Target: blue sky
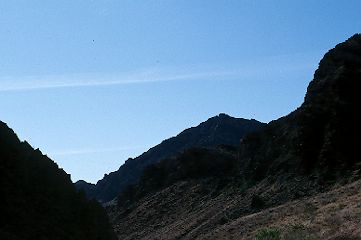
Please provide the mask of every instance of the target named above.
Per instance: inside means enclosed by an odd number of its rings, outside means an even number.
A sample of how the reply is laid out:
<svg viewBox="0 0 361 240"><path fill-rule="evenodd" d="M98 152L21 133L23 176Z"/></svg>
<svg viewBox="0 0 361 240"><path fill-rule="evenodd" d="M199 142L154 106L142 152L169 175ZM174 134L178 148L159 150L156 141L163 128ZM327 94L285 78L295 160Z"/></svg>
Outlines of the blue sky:
<svg viewBox="0 0 361 240"><path fill-rule="evenodd" d="M319 61L326 51L361 30L361 0L343 2L338 0L274 1L201 1L165 0L161 1L69 0L57 1L5 0L0 2L0 118L16 131L22 140L26 140L53 159L72 176L73 182L81 178L94 183L106 173L116 170L129 157L135 157L161 141L222 112L238 117L253 118L266 122L285 115L301 104L308 84Z"/></svg>

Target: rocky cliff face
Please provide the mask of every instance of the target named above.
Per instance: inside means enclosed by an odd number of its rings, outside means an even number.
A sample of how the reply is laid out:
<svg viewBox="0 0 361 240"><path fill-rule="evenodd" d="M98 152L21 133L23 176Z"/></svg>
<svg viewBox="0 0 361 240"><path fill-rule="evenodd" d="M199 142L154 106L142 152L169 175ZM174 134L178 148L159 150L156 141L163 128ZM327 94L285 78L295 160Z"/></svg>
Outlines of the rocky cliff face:
<svg viewBox="0 0 361 240"><path fill-rule="evenodd" d="M360 123L361 96L360 92L361 86L361 36L358 34L338 45L327 53L321 61L312 81L309 85L305 100L301 107L287 116L272 122L261 133L249 135L241 144L240 159L245 177L260 179L278 172L297 173L307 173L326 181L333 181L347 173L351 176L358 167L354 165L359 161L354 156L358 155L360 128Z"/></svg>
<svg viewBox="0 0 361 240"><path fill-rule="evenodd" d="M147 167L141 181L119 195L117 204L110 205L107 209L118 235L124 239L253 239L258 226L272 226L278 215L288 221L278 220L286 234L293 234L294 229L290 229L290 223L302 224L297 219L304 219L307 225L297 226L296 233L310 239L359 239L361 233L354 231L359 220L357 216L339 216L338 222L347 222L348 228L339 229L341 225L334 220L327 220L326 217L336 213L324 212L324 205L334 205L341 200L335 194L345 194L346 190L331 190L343 184L356 181L361 177L361 161L358 156L361 145L360 139L361 91L361 34L356 34L327 53L321 61L307 92L304 103L295 111L286 116L271 122L260 131L247 134L242 140L238 149L223 147L216 150L200 149L191 149L173 159L164 160L151 166ZM352 184L348 189L346 195L356 200L348 203L354 212L361 212L361 207L357 204L360 194ZM278 205L287 206L287 211L280 213ZM318 213L323 221L313 219ZM334 199L323 199L326 195L334 196ZM340 205L338 209L344 211L345 205ZM299 209L295 206L300 202L303 207ZM296 208L299 215L292 215ZM330 193L321 193L331 189Z"/></svg>
<svg viewBox="0 0 361 240"><path fill-rule="evenodd" d="M8 240L27 239L45 239L64 240L69 239L79 240L88 239L107 240L116 239L103 208L95 201L90 201L86 200L85 196L77 192L72 183L68 174L61 169L50 159L42 154L39 149L35 150L26 142L21 142L13 132L5 123L0 122L0 214L0 239Z"/></svg>
<svg viewBox="0 0 361 240"><path fill-rule="evenodd" d="M234 145L238 145L241 138L248 133L260 130L265 124L257 121L231 117L225 114L221 114L207 120L196 127L189 128L176 136L166 140L134 159L129 159L118 170L107 175L94 186L88 185L84 185L84 182L75 183L78 189L82 189L86 192L90 198L94 198L102 202L106 202L113 199L128 186L137 182L140 178L145 167L181 153L185 150L194 147L202 147L211 148L221 144Z"/></svg>

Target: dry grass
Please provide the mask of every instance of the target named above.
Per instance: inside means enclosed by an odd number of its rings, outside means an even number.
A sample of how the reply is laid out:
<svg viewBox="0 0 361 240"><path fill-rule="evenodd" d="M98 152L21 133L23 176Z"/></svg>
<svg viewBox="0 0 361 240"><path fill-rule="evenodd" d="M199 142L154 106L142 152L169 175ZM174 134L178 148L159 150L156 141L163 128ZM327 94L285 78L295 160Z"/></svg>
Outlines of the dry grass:
<svg viewBox="0 0 361 240"><path fill-rule="evenodd" d="M120 213L113 207L107 208L120 239L228 239L239 239L254 240L259 230L268 228L280 230L282 239L289 240L303 239L314 240L319 239L326 240L347 239L351 240L361 239L361 180L353 183L319 194L294 201L253 213L247 213L250 201L250 194L240 193L223 193L214 197L199 195L200 187L196 182L186 182L178 183L156 194L144 199L126 213ZM257 186L257 191L261 191L263 186Z"/></svg>
<svg viewBox="0 0 361 240"><path fill-rule="evenodd" d="M311 197L291 202L250 215L242 217L216 231L207 234L203 239L252 239L260 228L275 228L280 229L283 234L287 236L295 227L301 229L305 236L297 239L361 239L361 181L357 182ZM236 229L249 228L250 222L252 226L250 230L245 232L237 231L233 231ZM290 237L285 239L291 239Z"/></svg>

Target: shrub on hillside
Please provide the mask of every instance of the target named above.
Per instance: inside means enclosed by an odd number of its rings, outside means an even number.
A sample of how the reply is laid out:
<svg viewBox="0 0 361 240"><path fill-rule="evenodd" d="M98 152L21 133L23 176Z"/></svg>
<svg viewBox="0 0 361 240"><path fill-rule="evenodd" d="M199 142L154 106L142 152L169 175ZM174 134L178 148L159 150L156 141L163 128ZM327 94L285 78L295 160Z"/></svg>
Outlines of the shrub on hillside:
<svg viewBox="0 0 361 240"><path fill-rule="evenodd" d="M262 229L258 231L255 237L255 240L281 240L281 234L279 230L274 228L269 228L267 229Z"/></svg>

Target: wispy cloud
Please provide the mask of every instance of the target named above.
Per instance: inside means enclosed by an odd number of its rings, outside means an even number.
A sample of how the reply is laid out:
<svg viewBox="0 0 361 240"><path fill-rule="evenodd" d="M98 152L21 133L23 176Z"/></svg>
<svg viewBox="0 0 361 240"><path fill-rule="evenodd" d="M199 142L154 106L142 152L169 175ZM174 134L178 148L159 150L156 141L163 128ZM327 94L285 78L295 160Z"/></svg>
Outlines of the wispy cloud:
<svg viewBox="0 0 361 240"><path fill-rule="evenodd" d="M212 72L186 73L187 72L179 73L173 73L175 74L167 73L163 74L149 71L150 72L142 72L137 74L121 75L107 75L99 76L99 74L82 74L50 76L31 76L23 77L19 80L11 77L4 78L0 80L0 91L22 91L37 90L59 88L89 87L104 86L119 85L143 83L159 82L188 80L195 79L201 79L219 77L233 77L237 75L237 73L232 71Z"/></svg>
<svg viewBox="0 0 361 240"><path fill-rule="evenodd" d="M275 58L261 61L254 64L245 64L241 66L229 68L213 68L207 67L206 70L193 67L166 69L154 69L142 70L131 73L107 74L79 74L57 75L34 76L16 77L0 77L0 92L21 91L41 90L63 88L90 87L120 85L146 83L164 82L173 81L202 80L226 80L239 79L253 77L267 76L281 74L301 70L314 68L313 64L306 61L302 61L291 64L284 56L281 60Z"/></svg>

